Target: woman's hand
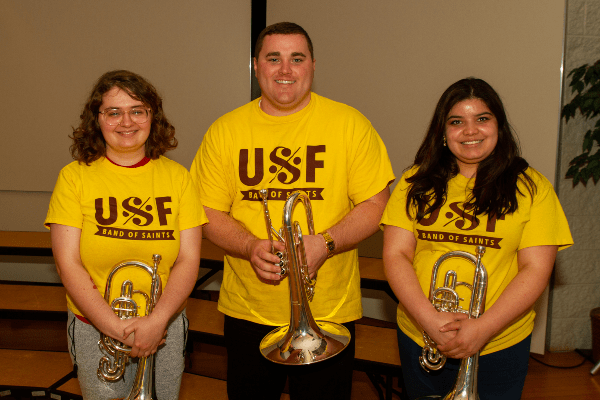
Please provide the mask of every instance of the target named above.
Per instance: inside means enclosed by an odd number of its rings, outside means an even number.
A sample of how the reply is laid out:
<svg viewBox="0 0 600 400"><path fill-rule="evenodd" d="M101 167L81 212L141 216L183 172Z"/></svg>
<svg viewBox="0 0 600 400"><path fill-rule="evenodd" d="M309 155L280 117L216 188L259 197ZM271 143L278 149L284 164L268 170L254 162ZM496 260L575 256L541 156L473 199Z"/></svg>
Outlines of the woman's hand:
<svg viewBox="0 0 600 400"><path fill-rule="evenodd" d="M145 317L140 317L122 321L127 324L123 331L123 343L132 347L131 352L131 357L147 357L156 352L159 346L166 342L165 337L167 333L166 329L167 323L157 318L153 318L152 315Z"/></svg>
<svg viewBox="0 0 600 400"><path fill-rule="evenodd" d="M433 311L422 325L422 328L437 345L438 349L443 345L454 339L457 334L456 330L443 330L443 327L467 319L467 314L461 313L439 312L432 307Z"/></svg>
<svg viewBox="0 0 600 400"><path fill-rule="evenodd" d="M519 318L525 313L529 311L548 283L559 246L552 246L537 246L524 248L517 252L517 259L519 267L519 272L506 287L496 302L490 307L477 319L464 320L449 324L441 328L441 332L456 331L456 336L451 340L437 347L443 354L453 358L463 358L473 355L479 350L493 337Z"/></svg>
<svg viewBox="0 0 600 400"><path fill-rule="evenodd" d="M453 332L456 336L443 344L438 344L438 350L444 355L451 358L459 359L472 356L483 347L493 337L493 332L486 326L485 322L478 319L465 319L458 321L451 322L445 325L440 329L440 333L445 334Z"/></svg>
<svg viewBox="0 0 600 400"><path fill-rule="evenodd" d="M106 335L127 345L133 347L133 339L127 339L123 336L124 330L130 323L126 320L121 320L115 313L100 293L88 272L83 265L80 256L80 245L81 229L58 224L50 224L52 247L58 273L68 294L82 313L95 327Z"/></svg>

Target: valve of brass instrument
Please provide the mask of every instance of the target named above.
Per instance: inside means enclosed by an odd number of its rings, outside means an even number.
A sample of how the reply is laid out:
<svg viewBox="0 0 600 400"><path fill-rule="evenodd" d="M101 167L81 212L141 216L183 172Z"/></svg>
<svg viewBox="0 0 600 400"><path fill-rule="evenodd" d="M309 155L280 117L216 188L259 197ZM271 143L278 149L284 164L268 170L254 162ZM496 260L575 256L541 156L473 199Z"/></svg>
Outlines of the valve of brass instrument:
<svg viewBox="0 0 600 400"><path fill-rule="evenodd" d="M259 192L263 200L263 208L268 238L271 243L271 253L279 257L280 261L274 265L280 266L280 271L279 275L284 278L289 272L287 265L287 261L286 257L284 253L280 251L275 251L273 244L273 234L276 235L278 240L283 243L284 241L281 234L272 226L272 224L268 207L268 193L267 189L261 189Z"/></svg>

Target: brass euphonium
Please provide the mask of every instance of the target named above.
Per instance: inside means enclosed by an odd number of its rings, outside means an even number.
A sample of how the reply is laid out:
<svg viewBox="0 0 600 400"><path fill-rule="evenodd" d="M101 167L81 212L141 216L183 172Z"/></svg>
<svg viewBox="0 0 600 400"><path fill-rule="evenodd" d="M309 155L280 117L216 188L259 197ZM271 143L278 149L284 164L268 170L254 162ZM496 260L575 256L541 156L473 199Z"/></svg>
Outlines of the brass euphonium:
<svg viewBox="0 0 600 400"><path fill-rule="evenodd" d="M145 301L146 316L152 312L161 295L162 290L160 277L158 273L158 266L162 257L156 253L153 257L154 266L152 267L140 261L134 260L127 260L115 265L109 275L106 283L105 294L105 299L117 315L122 319L130 319L138 316L138 305L132 296L136 294L141 295ZM100 349L104 355L100 360L97 373L100 380L111 382L121 379L125 370L126 364L130 358L131 348L116 340L101 333L101 338L98 343ZM156 400L155 379L155 370L154 366L155 354L145 357L139 357L138 366L134 383L126 400ZM127 279L122 282L120 296L115 298L111 301L110 296L113 277L120 271L126 268L137 268L147 272L151 278L151 286L150 293L134 289L131 281Z"/></svg>
<svg viewBox="0 0 600 400"><path fill-rule="evenodd" d="M272 227L267 204L267 191L263 189L261 193L269 237L272 241L272 232L285 243L286 253L280 255L282 272L287 273L289 281L291 309L290 323L275 329L265 336L261 342L259 347L263 356L269 360L281 364L303 365L315 363L332 357L342 351L348 344L350 340L350 334L347 328L340 324L326 321L315 321L308 305L308 301L314 294L315 281L310 279L307 264L303 238L300 224L296 221L292 222L292 216L295 207L299 201L304 205L310 234L315 235L311 204L308 195L302 191L295 191L286 200L283 211L283 226L279 233Z"/></svg>
<svg viewBox="0 0 600 400"><path fill-rule="evenodd" d="M478 318L484 311L488 280L487 272L481 260L485 252L485 247L476 245L476 255L462 251L453 251L443 254L434 264L431 281L429 298L436 309L441 312L459 312L467 314L470 319ZM421 399L468 400L478 400L477 382L479 350L474 355L462 359L453 389L445 396L426 396ZM451 258L460 258L465 259L473 263L475 267L474 277L472 285L465 282L458 282L455 270L450 270L445 274L444 285L436 288L438 271L441 264ZM423 333L425 345L419 358L421 366L426 370L438 370L444 366L446 358L437 351L436 344L425 331ZM469 310L465 310L458 304L462 300L456 290L457 286L464 286L471 290Z"/></svg>

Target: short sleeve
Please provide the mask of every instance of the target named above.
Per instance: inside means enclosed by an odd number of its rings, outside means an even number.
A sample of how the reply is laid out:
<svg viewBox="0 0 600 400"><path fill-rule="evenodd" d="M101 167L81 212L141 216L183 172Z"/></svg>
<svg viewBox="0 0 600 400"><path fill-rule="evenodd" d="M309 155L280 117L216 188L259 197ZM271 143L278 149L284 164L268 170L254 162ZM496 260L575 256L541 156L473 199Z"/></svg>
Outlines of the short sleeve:
<svg viewBox="0 0 600 400"><path fill-rule="evenodd" d="M179 218L179 227L180 231L198 226L202 226L209 222L202 205L197 187L192 181L190 174L185 169L185 174L183 179L181 200Z"/></svg>
<svg viewBox="0 0 600 400"><path fill-rule="evenodd" d="M548 180L534 171L539 179L535 179L537 188L531 205L530 218L525 225L518 250L529 247L547 245L556 245L562 250L572 245L573 241L566 217L554 190L552 186Z"/></svg>
<svg viewBox="0 0 600 400"><path fill-rule="evenodd" d="M374 196L394 181L395 179L387 151L385 146L382 140L369 121L361 115L360 116L364 121L358 120L354 122L356 124L355 129L359 130L356 143L352 144L352 152L348 158L349 162L348 170L349 188L349 197L355 205L360 203Z"/></svg>
<svg viewBox="0 0 600 400"><path fill-rule="evenodd" d="M49 229L49 225L54 223L82 229L83 223L83 214L81 210L81 181L76 171L75 165L72 163L61 170L51 198L48 212L44 223L45 227Z"/></svg>
<svg viewBox="0 0 600 400"><path fill-rule="evenodd" d="M410 231L414 231L413 224L413 220L406 214L406 204L409 185L406 178L415 172L407 171L402 177L396 186L391 196L383 213L380 223L381 229L385 225L389 225L399 227Z"/></svg>
<svg viewBox="0 0 600 400"><path fill-rule="evenodd" d="M217 121L206 133L194 159L190 170L192 179L198 190L203 205L213 209L225 212L229 212L235 196L235 189L231 187L234 176L228 176L230 163L223 159L228 156L223 152L224 147L222 143L224 139L216 127Z"/></svg>

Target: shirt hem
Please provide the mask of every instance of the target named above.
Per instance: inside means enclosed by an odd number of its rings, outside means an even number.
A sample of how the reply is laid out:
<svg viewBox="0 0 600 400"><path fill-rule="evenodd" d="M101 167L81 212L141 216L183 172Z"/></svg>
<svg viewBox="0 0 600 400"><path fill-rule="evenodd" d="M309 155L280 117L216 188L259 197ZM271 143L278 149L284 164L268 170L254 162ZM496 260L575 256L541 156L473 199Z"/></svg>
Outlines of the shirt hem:
<svg viewBox="0 0 600 400"><path fill-rule="evenodd" d="M268 326L275 326L273 327L288 325L289 321L279 324L267 323L259 318L254 316L240 313L231 310L223 306L219 303L217 309L222 313L230 317L238 319L244 320L258 324ZM355 321L363 317L361 312L359 314L345 318L335 318L321 319L315 318L315 320L324 320L341 324L350 322Z"/></svg>

